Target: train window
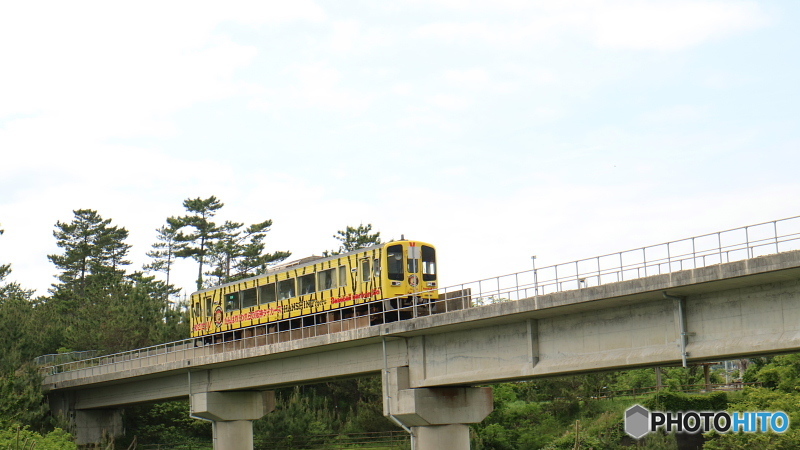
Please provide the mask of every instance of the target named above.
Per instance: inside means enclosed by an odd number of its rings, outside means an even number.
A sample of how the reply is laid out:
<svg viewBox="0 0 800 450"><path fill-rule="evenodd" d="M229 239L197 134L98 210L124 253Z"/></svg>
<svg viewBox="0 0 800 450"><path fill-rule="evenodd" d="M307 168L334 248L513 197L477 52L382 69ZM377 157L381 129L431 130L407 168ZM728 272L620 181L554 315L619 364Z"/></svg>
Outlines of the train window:
<svg viewBox="0 0 800 450"><path fill-rule="evenodd" d="M205 305L204 316L210 316L212 313L212 298L211 296L207 296L204 300L205 300Z"/></svg>
<svg viewBox="0 0 800 450"><path fill-rule="evenodd" d="M388 279L393 280L401 281L404 279L403 262L403 252L402 245L392 245L387 248L387 267Z"/></svg>
<svg viewBox="0 0 800 450"><path fill-rule="evenodd" d="M195 317L199 317L202 316L201 303L199 300L193 303L193 313Z"/></svg>
<svg viewBox="0 0 800 450"><path fill-rule="evenodd" d="M380 259L376 258L373 262L373 274L374 278L379 279L380 279L381 269Z"/></svg>
<svg viewBox="0 0 800 450"><path fill-rule="evenodd" d="M331 289L336 287L335 269L328 269L318 273L318 286L319 290L324 290Z"/></svg>
<svg viewBox="0 0 800 450"><path fill-rule="evenodd" d="M411 244L408 248L407 271L412 274L415 274L419 272L420 248Z"/></svg>
<svg viewBox="0 0 800 450"><path fill-rule="evenodd" d="M427 246L422 246L423 279L425 281L432 281L436 279L436 269L435 252L434 248Z"/></svg>
<svg viewBox="0 0 800 450"><path fill-rule="evenodd" d="M348 283L347 270L346 266L339 266L338 270L339 272L339 279L338 286L341 287L347 287Z"/></svg>
<svg viewBox="0 0 800 450"><path fill-rule="evenodd" d="M239 292L225 294L225 305L226 311L232 311L240 309L240 305Z"/></svg>
<svg viewBox="0 0 800 450"><path fill-rule="evenodd" d="M362 282L369 282L371 278L370 265L370 260L368 259L362 259L361 264L361 272L362 276L361 278Z"/></svg>
<svg viewBox="0 0 800 450"><path fill-rule="evenodd" d="M257 292L256 288L251 288L241 292L241 308L247 308L252 307L257 305Z"/></svg>
<svg viewBox="0 0 800 450"><path fill-rule="evenodd" d="M299 285L300 293L304 295L309 294L316 292L315 278L315 274L311 273L300 277L299 280Z"/></svg>
<svg viewBox="0 0 800 450"><path fill-rule="evenodd" d="M276 301L275 283L271 283L266 285L259 287L260 303L265 304L270 303Z"/></svg>
<svg viewBox="0 0 800 450"><path fill-rule="evenodd" d="M278 288L279 300L283 300L295 297L295 279L289 279L287 280L283 280L278 283Z"/></svg>

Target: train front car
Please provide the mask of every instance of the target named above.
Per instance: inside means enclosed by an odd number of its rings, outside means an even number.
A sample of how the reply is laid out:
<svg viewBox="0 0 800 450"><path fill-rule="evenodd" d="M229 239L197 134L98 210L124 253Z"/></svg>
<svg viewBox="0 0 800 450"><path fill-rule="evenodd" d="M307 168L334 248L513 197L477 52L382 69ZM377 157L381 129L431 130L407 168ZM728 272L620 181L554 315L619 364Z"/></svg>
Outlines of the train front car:
<svg viewBox="0 0 800 450"><path fill-rule="evenodd" d="M384 300L380 303L380 307L383 311L383 321L401 320L426 315L437 312L435 302L438 298L436 262L436 250L432 245L423 242L402 240L384 244L384 252L382 277L383 293Z"/></svg>

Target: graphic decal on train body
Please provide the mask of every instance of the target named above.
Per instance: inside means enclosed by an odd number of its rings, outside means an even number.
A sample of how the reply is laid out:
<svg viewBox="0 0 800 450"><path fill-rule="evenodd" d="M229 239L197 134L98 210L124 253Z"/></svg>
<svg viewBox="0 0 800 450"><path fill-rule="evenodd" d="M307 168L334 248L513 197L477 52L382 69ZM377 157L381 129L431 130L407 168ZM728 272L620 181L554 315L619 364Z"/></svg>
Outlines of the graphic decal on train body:
<svg viewBox="0 0 800 450"><path fill-rule="evenodd" d="M381 294L381 290L382 289L378 288L371 291L363 293L355 294L349 294L345 296L336 298L331 298L330 301L331 304L336 304L353 300L374 297L379 297Z"/></svg>
<svg viewBox="0 0 800 450"><path fill-rule="evenodd" d="M215 310L214 311L214 322L217 328L220 328L222 325L224 320L223 319L224 315L221 306L216 306Z"/></svg>

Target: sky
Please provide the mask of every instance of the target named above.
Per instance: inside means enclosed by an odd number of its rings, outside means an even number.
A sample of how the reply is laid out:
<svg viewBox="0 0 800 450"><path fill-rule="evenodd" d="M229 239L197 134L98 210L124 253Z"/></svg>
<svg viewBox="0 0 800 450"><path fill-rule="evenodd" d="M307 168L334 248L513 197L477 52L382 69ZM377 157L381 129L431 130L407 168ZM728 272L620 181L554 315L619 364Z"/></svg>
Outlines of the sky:
<svg viewBox="0 0 800 450"><path fill-rule="evenodd" d="M268 251L289 250L297 258L336 248L335 231L369 222L385 240L411 237L437 246L441 286L529 269L532 254L540 267L800 214L794 199L800 198L800 82L800 3L793 1L578 0L570 1L397 0L392 2L276 1L3 2L0 6L0 195L0 263L12 263L11 279L44 296L58 273L46 255L60 252L52 235L56 221L71 222L74 209L91 209L129 231L131 270L139 270L167 217L184 214L183 199L216 196L225 204L216 219L252 223L274 220L266 240ZM187 294L192 292L196 263L180 261L173 279Z"/></svg>

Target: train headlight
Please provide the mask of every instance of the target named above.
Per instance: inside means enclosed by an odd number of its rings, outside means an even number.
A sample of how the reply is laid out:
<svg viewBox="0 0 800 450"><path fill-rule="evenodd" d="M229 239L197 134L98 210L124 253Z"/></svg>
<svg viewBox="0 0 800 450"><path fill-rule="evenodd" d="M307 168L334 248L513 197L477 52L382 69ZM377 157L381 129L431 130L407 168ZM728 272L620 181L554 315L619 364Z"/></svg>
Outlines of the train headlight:
<svg viewBox="0 0 800 450"><path fill-rule="evenodd" d="M436 286L436 282L428 282L427 285L427 287L434 287Z"/></svg>

